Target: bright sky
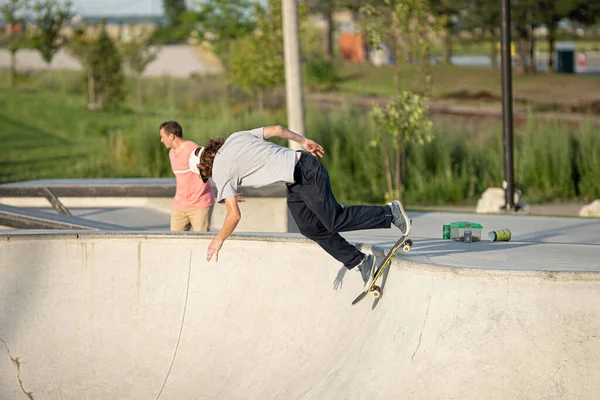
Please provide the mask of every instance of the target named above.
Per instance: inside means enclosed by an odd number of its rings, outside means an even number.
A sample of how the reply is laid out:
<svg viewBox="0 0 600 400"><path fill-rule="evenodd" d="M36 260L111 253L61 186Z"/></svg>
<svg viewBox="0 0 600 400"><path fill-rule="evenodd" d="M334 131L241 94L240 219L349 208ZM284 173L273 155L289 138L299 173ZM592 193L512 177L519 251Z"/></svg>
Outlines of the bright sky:
<svg viewBox="0 0 600 400"><path fill-rule="evenodd" d="M162 15L163 11L162 0L71 0L75 13L83 16L112 15Z"/></svg>

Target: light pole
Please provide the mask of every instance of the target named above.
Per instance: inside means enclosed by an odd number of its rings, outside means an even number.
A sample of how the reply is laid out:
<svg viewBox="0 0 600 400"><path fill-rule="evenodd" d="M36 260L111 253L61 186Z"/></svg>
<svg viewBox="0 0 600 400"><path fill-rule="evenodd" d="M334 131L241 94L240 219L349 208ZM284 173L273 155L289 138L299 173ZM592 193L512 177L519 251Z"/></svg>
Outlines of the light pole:
<svg viewBox="0 0 600 400"><path fill-rule="evenodd" d="M513 128L512 89L512 69L511 46L510 4L510 0L501 0L501 46L502 80L503 127L503 142L504 164L504 178L503 187L505 190L505 204L504 208L507 210L514 210L514 177L513 154Z"/></svg>
<svg viewBox="0 0 600 400"><path fill-rule="evenodd" d="M303 136L305 135L304 105L303 96L302 71L301 65L297 7L296 0L282 0L284 51L286 86L286 96L288 123L288 127L293 131ZM289 141L289 147L302 150L302 146L293 141Z"/></svg>

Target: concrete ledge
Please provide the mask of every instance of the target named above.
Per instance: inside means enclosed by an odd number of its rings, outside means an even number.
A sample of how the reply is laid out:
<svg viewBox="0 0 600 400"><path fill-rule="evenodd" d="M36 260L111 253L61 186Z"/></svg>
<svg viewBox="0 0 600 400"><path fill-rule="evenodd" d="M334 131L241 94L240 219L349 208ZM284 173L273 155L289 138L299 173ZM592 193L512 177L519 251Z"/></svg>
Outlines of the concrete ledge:
<svg viewBox="0 0 600 400"><path fill-rule="evenodd" d="M21 229L87 229L110 230L126 230L127 228L122 226L97 222L71 216L69 217L47 213L35 210L29 210L0 204L0 225L13 227Z"/></svg>
<svg viewBox="0 0 600 400"><path fill-rule="evenodd" d="M67 197L173 197L175 193L175 178L123 178L121 179L55 179L27 181L4 184L0 185L0 197L34 197L45 196L44 188L50 189L56 196ZM278 183L258 188L242 186L238 189L248 197L287 197L287 191L286 184ZM212 188L216 192L216 186L210 180Z"/></svg>
<svg viewBox="0 0 600 400"><path fill-rule="evenodd" d="M173 197L175 193L175 178L159 178L153 179L135 179L65 179L28 181L0 185L0 203L15 207L33 207L44 208L50 205L46 197L49 190L67 208L146 207L166 213L171 214ZM287 207L287 188L285 184L279 183L259 188L241 186L238 191L245 196L246 201L239 204L242 215L238 230L252 232L299 232ZM215 204L211 221L210 230L215 231L222 227L227 209L222 204ZM217 191L213 184L213 191Z"/></svg>

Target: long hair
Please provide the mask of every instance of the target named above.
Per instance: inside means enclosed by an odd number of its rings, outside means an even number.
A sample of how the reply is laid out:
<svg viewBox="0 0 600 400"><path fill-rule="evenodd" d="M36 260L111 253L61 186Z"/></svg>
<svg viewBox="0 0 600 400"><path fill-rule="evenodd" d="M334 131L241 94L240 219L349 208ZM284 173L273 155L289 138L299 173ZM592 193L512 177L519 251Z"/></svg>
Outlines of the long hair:
<svg viewBox="0 0 600 400"><path fill-rule="evenodd" d="M225 139L220 137L214 139L210 139L207 143L203 152L200 158L200 165L198 166L200 170L202 175L207 178L212 177L212 169L215 157L219 149L224 145Z"/></svg>

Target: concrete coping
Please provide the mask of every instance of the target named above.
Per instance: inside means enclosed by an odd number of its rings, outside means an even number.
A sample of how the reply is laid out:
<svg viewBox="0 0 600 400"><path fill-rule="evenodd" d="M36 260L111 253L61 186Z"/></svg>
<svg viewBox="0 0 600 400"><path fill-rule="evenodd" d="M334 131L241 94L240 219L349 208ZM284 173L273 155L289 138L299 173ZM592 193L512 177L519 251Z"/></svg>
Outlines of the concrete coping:
<svg viewBox="0 0 600 400"><path fill-rule="evenodd" d="M467 278L488 277L498 277L507 279L520 278L530 278L555 281L587 281L600 282L600 271L554 271L532 270L511 270L501 269L445 266L432 263L411 261L397 254L394 258L392 266L397 269L406 269L419 274L459 276ZM97 239L117 240L128 239L147 239L196 240L200 239L209 240L216 236L216 232L203 233L199 232L171 232L149 233L145 231L114 232L76 231L64 230L57 232L49 232L30 230L26 231L12 231L0 234L0 241L19 241ZM298 234L256 233L234 233L227 240L300 243L318 245L312 241ZM362 250L382 256L388 249L377 245L366 245L359 243L355 243Z"/></svg>
<svg viewBox="0 0 600 400"><path fill-rule="evenodd" d="M53 195L60 197L174 197L176 185L175 178L115 178L113 179L51 179L27 181L4 184L0 184L0 197L43 197L47 195L47 190L51 191ZM239 187L239 192L248 197L287 197L287 187L285 183L276 183L259 188L244 186ZM212 188L216 192L215 184L210 180Z"/></svg>

